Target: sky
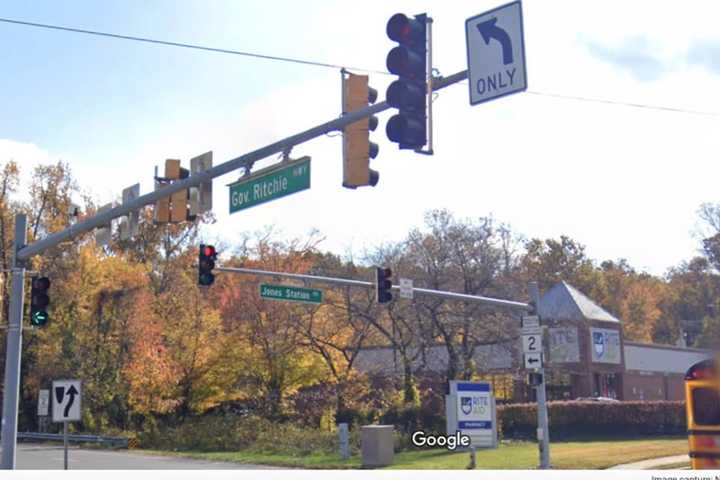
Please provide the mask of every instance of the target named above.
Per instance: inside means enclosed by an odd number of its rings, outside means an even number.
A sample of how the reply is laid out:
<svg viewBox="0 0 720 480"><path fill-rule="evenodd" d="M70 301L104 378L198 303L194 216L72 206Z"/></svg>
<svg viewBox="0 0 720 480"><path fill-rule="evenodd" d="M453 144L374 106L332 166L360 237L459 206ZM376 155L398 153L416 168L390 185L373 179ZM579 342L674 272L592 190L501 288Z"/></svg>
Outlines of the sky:
<svg viewBox="0 0 720 480"><path fill-rule="evenodd" d="M720 32L716 27L720 3L697 1L690 7L667 1L523 0L528 91L475 106L469 104L467 82L441 90L434 104L435 155L428 157L400 150L385 138L384 125L391 113L380 114L380 127L370 136L381 148L371 167L380 172L380 184L355 190L342 189L341 139L327 135L294 148L292 157L312 156L312 189L230 215L227 185L238 178L240 171L215 179L213 200L217 223L203 228L202 239L232 245L241 235L272 225L286 237L301 236L316 228L326 237L320 247L340 253L360 252L382 242L401 240L411 228L422 226L424 212L445 207L463 219L490 215L527 237L549 238L567 235L587 246L587 253L596 260L626 258L634 268L659 274L698 253L697 210L702 202L718 202L720 103ZM212 149L215 165L339 116L340 78L338 69L315 67L0 23L0 161L18 160L26 177L34 164L67 161L81 186L102 203L119 198L123 188L140 181L142 194L152 190L153 169L167 158L188 159ZM356 68L385 70L385 58L393 43L385 35L386 20L394 13L427 13L433 18L434 62L442 76L466 69L465 20L504 3L490 0L441 2L425 1L361 2L317 1L125 0L7 1L0 3L0 17L310 60ZM559 98L555 94L716 113L705 115ZM370 82L383 96L392 76L371 72ZM273 163L276 157L257 163L258 168Z"/></svg>

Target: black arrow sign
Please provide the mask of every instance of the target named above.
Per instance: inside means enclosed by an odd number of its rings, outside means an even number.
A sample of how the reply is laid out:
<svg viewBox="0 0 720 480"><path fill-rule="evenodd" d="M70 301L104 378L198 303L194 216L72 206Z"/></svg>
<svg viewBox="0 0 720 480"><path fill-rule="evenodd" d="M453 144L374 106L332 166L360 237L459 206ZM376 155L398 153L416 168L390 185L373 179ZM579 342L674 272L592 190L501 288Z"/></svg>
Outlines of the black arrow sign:
<svg viewBox="0 0 720 480"><path fill-rule="evenodd" d="M71 408L74 402L75 398L75 396L79 394L77 390L74 385L71 385L67 392L67 394L70 398L64 410L64 417L68 417L69 415L70 408Z"/></svg>
<svg viewBox="0 0 720 480"><path fill-rule="evenodd" d="M539 362L539 359L536 357L531 357L526 361L530 364L537 363Z"/></svg>
<svg viewBox="0 0 720 480"><path fill-rule="evenodd" d="M481 34L485 43L489 44L492 38L496 40L501 44L503 59L503 63L506 65L513 63L513 59L512 42L507 31L497 26L497 17L494 17L481 23L477 24L477 28Z"/></svg>

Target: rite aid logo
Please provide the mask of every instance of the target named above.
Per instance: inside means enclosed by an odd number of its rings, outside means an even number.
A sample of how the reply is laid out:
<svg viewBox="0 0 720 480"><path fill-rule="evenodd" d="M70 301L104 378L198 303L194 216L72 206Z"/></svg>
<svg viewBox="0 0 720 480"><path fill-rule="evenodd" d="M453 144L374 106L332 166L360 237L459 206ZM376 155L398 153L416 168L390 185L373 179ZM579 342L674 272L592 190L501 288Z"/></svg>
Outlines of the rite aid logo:
<svg viewBox="0 0 720 480"><path fill-rule="evenodd" d="M593 342L596 354L598 358L604 357L605 349L605 338L602 332L593 332Z"/></svg>
<svg viewBox="0 0 720 480"><path fill-rule="evenodd" d="M481 415L485 413L488 405L488 401L487 398L481 397L460 397L460 408L461 412L465 415Z"/></svg>
<svg viewBox="0 0 720 480"><path fill-rule="evenodd" d="M461 397L461 410L465 415L469 415L472 411L472 397Z"/></svg>

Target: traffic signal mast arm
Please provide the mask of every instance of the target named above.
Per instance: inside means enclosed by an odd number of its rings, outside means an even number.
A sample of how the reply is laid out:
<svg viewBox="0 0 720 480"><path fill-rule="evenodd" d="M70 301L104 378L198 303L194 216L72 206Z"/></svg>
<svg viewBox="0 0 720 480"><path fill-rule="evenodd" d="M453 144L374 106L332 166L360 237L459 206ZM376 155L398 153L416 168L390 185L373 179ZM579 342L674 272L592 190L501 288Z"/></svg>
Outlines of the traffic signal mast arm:
<svg viewBox="0 0 720 480"><path fill-rule="evenodd" d="M260 276L279 277L302 280L309 280L314 282L341 285L371 288L375 288L375 282L341 278L294 273L277 272L237 267L215 267L215 271L222 272L245 274ZM481 296L413 287L413 293L450 299L474 302L506 308L531 312L534 310L533 305L527 303ZM392 290L400 290L400 285L391 285Z"/></svg>
<svg viewBox="0 0 720 480"><path fill-rule="evenodd" d="M120 205L100 214L94 216L24 247L17 252L17 259L23 261L75 236L105 225L114 219L125 215L179 191L198 186L215 178L242 168L250 168L254 162L285 151L295 146L331 132L342 130L346 125L392 108L384 101L362 109L352 112L292 136L193 175L185 179L174 182L161 190L153 191L125 204ZM432 91L436 91L463 80L467 78L467 69L447 77L434 79Z"/></svg>

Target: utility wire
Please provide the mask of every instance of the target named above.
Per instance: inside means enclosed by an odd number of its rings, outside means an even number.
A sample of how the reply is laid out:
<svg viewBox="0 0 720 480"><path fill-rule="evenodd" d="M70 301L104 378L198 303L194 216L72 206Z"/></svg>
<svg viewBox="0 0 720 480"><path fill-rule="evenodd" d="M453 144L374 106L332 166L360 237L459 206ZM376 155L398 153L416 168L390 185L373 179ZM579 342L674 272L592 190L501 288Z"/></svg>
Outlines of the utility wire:
<svg viewBox="0 0 720 480"><path fill-rule="evenodd" d="M76 28L63 26L37 23L4 18L0 18L0 22L19 25L93 35L119 39L128 40L170 46L237 55L255 58L322 67L335 69L348 68L357 71L389 75L389 72L371 69L355 67L346 67L339 65L286 57L268 55L236 50L211 47L199 45L168 41L132 36Z"/></svg>
<svg viewBox="0 0 720 480"><path fill-rule="evenodd" d="M706 111L688 109L676 107L671 107L660 105L645 104L598 98L579 96L568 95L537 91L527 90L523 93L539 96L562 99L614 105L655 110L678 113L716 117L720 117L720 112ZM468 85L468 81L462 81L454 85Z"/></svg>
<svg viewBox="0 0 720 480"><path fill-rule="evenodd" d="M213 52L230 54L249 57L270 60L335 69L348 68L352 70L386 75L391 75L386 71L356 67L346 67L339 65L287 57L275 56L243 51L161 40L82 29L70 27L38 23L4 18L0 18L0 22L19 25L85 34L127 40ZM720 112L702 111L671 107L612 100L534 91L527 91L529 94L561 99L599 103L672 112L716 117L720 117ZM467 82L460 82L460 84L467 84Z"/></svg>
<svg viewBox="0 0 720 480"><path fill-rule="evenodd" d="M614 105L618 105L639 108L665 111L670 112L682 113L707 116L720 117L720 113L709 111L703 111L656 105L627 102L604 99L579 96L565 95L561 94L532 91L528 90L526 93L539 96L572 100L599 103Z"/></svg>

